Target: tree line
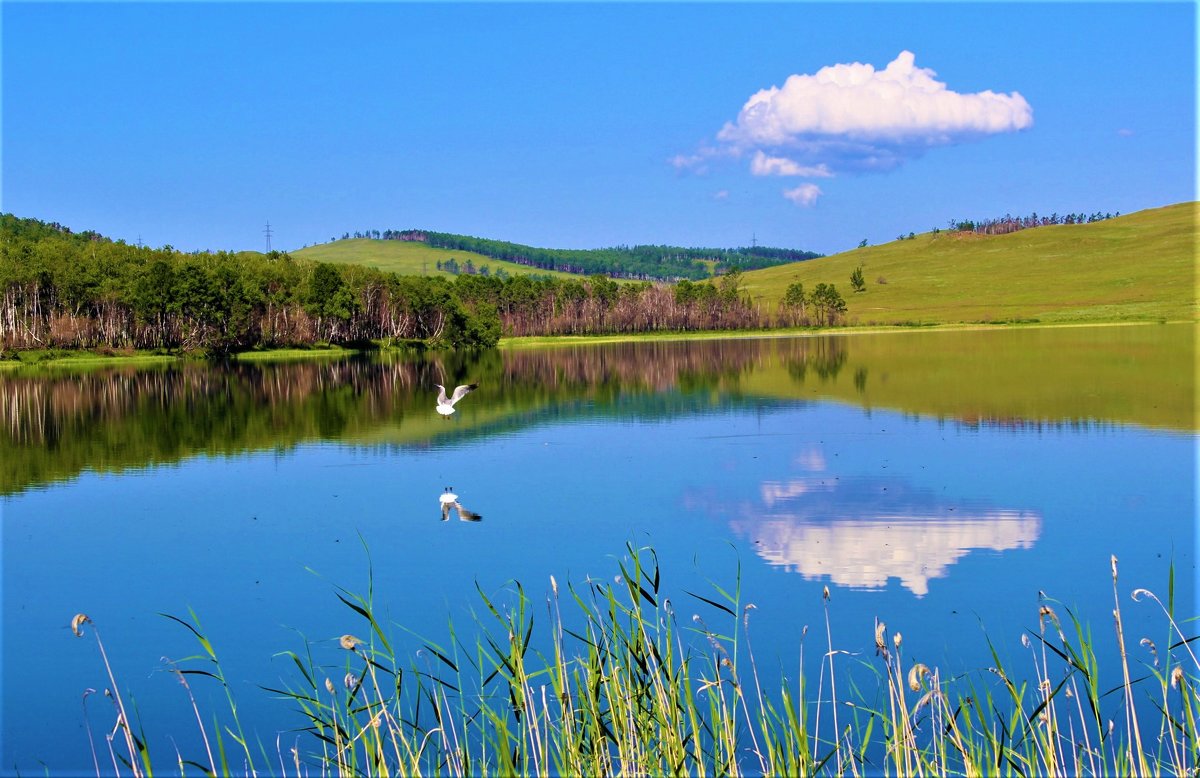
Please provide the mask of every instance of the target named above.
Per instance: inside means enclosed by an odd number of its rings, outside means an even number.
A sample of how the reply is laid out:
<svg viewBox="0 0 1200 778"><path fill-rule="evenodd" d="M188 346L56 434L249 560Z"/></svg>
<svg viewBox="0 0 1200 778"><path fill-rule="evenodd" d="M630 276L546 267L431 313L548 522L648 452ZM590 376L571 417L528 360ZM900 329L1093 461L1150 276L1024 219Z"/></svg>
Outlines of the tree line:
<svg viewBox="0 0 1200 778"><path fill-rule="evenodd" d="M578 279L460 275L454 278L398 275L359 265L336 265L298 259L285 252L180 252L169 246L155 249L114 241L94 233L74 233L60 225L0 213L0 349L135 349L195 351L222 354L253 349L307 346L319 343L360 344L372 341L413 341L456 347L493 346L502 335L600 334L677 330L749 329L805 323L835 324L840 313L815 297L774 312L761 309L740 293L741 272L731 271L712 281L618 283L602 274Z"/></svg>
<svg viewBox="0 0 1200 778"><path fill-rule="evenodd" d="M1093 223L1110 219L1120 216L1119 211L1115 214L1097 212L1089 214L1081 213L1070 213L1063 215L1056 213L1046 216L1040 216L1035 212L1025 217L1015 217L1009 214L1002 217L975 221L953 219L949 220L950 230L960 232L974 232L979 234L1000 235L1041 226Z"/></svg>
<svg viewBox="0 0 1200 778"><path fill-rule="evenodd" d="M423 230L389 230L358 231L343 233L342 239L360 238L422 242L432 247L458 251L466 251L543 270L553 270L583 275L603 274L615 278L639 280L702 280L725 272L735 267L745 270L756 269L821 257L818 253L791 249L755 246L730 249L688 248L660 245L639 245L583 250L538 248L509 242Z"/></svg>

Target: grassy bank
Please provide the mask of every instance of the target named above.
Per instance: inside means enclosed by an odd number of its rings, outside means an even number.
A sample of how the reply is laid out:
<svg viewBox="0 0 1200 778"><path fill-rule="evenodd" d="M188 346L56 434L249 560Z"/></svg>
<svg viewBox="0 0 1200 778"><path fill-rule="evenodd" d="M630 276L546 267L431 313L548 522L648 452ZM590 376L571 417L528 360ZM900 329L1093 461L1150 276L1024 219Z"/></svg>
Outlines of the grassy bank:
<svg viewBox="0 0 1200 778"><path fill-rule="evenodd" d="M1096 223L1039 227L999 236L941 231L799 263L748 272L744 276L744 288L755 301L767 306L778 305L790 284L800 282L810 291L819 283L835 283L848 304L847 321L860 324L916 324L1037 322L1196 321L1195 265L1199 204L1193 202L1152 209ZM861 265L866 283L865 292L851 292L849 277Z"/></svg>
<svg viewBox="0 0 1200 778"><path fill-rule="evenodd" d="M150 754L141 724L131 718L97 629L83 613L71 623L76 634L93 638L114 691L112 715L96 723L112 733L104 744L96 740L97 764L124 761L133 776L170 766L182 773L316 775L712 775L1194 775L1200 763L1200 669L1193 646L1175 618L1173 574L1164 599L1142 588L1121 594L1116 557L1112 559L1113 603L1119 666L1097 666L1097 637L1063 605L1043 599L1036 624L1022 639L1032 672L995 665L956 678L906 657L902 633L877 620L874 630L875 656L849 656L830 632L830 593L824 595L825 626L810 650L817 664L775 684L764 680L750 635L753 610L737 580L681 602L679 614L666 597L655 552L630 546L612 582L589 580L559 586L553 577L543 602L514 582L503 603L480 590L481 608L474 624L407 657L393 647L399 626L378 621L370 586L366 596L336 591L357 628L342 636L333 657L315 643L283 654L294 662L295 678L285 689L268 689L302 712L311 725L292 751L257 741L243 730L232 695L219 723L213 711L194 710L203 745L200 754ZM184 687L180 704L196 706L188 682L227 684L217 654L194 617L176 621L195 635L202 652L186 667L173 667ZM1122 611L1132 606L1160 612L1165 642L1151 646L1155 663L1135 663L1130 650L1137 637L1122 632ZM839 670L854 662L870 666L875 686L845 685Z"/></svg>

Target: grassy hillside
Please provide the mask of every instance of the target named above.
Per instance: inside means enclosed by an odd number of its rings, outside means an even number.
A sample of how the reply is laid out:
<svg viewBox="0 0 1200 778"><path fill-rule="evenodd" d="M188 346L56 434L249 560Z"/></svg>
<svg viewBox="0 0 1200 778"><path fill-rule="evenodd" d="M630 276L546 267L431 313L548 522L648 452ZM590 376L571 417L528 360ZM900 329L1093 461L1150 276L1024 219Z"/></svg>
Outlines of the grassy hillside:
<svg viewBox="0 0 1200 778"><path fill-rule="evenodd" d="M404 275L452 275L447 272L438 270L437 264L453 258L461 268L469 258L477 269L487 264L493 274L502 269L511 274L536 274L567 278L572 275L555 271L549 271L495 259L473 252L432 248L419 242L359 238L340 240L308 247L292 252L293 256L319 262L343 264L361 264L387 272L393 272Z"/></svg>
<svg viewBox="0 0 1200 778"><path fill-rule="evenodd" d="M818 283L834 283L847 301L850 324L918 324L1039 320L1045 322L1196 320L1197 310L1195 271L1199 202L1154 209L1091 224L1046 226L998 236L943 232L856 250L809 261L744 273L744 287L754 299L774 307L792 282L802 282L808 292ZM849 280L852 271L861 264L867 284L865 292L853 293Z"/></svg>

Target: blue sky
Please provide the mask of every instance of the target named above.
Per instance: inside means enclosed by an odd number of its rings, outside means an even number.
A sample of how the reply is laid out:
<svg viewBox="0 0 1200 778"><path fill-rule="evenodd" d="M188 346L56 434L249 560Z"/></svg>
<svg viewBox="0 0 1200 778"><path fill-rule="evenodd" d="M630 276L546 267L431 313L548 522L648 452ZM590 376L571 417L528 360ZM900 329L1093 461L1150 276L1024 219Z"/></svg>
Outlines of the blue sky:
<svg viewBox="0 0 1200 778"><path fill-rule="evenodd" d="M274 248L294 249L360 229L423 228L567 249L645 243L719 247L770 245L831 253L945 225L952 218L987 218L1007 213L1130 212L1196 198L1196 7L1193 3L569 4L261 3L30 3L2 4L2 210L146 244L190 250L263 249L268 219Z"/></svg>

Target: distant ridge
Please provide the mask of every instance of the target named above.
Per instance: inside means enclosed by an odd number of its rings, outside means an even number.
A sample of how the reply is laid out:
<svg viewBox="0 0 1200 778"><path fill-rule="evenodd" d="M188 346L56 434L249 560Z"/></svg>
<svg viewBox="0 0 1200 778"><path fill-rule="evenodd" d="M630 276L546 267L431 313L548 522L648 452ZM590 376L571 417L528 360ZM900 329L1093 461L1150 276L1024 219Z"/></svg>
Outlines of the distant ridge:
<svg viewBox="0 0 1200 778"><path fill-rule="evenodd" d="M583 275L603 274L611 277L642 280L702 280L736 267L742 270L758 269L817 258L822 255L809 251L759 246L726 249L649 245L620 246L598 249L552 249L457 234L415 229L402 230L373 230L343 234L342 240L363 239L420 243L433 248L464 252L537 269Z"/></svg>

